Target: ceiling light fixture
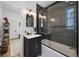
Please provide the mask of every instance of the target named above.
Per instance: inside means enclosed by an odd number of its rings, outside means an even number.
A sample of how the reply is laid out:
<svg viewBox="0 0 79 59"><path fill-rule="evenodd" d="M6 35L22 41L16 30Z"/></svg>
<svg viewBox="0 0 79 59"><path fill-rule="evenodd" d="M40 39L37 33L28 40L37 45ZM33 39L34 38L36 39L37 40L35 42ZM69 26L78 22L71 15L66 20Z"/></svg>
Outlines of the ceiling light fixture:
<svg viewBox="0 0 79 59"><path fill-rule="evenodd" d="M50 20L54 22L55 22L55 18L51 18Z"/></svg>

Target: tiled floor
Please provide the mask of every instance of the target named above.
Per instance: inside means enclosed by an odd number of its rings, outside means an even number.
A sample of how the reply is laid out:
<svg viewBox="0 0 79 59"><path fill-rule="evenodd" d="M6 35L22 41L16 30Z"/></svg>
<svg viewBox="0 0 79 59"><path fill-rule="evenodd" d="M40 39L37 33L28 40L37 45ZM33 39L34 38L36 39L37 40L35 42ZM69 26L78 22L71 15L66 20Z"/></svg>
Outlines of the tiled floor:
<svg viewBox="0 0 79 59"><path fill-rule="evenodd" d="M8 47L8 52L2 55L1 57L9 57L10 55L10 44Z"/></svg>
<svg viewBox="0 0 79 59"><path fill-rule="evenodd" d="M20 54L20 39L13 39L11 40L10 41L10 50L11 56L14 56Z"/></svg>
<svg viewBox="0 0 79 59"><path fill-rule="evenodd" d="M15 50L17 49L13 50L14 48L14 47L18 46L20 40L18 39L14 40L16 39L12 39L11 41L10 39L10 43L8 48L8 52L2 55L1 57L20 57L20 53L15 53ZM16 55L11 56L12 54L13 51L15 54Z"/></svg>

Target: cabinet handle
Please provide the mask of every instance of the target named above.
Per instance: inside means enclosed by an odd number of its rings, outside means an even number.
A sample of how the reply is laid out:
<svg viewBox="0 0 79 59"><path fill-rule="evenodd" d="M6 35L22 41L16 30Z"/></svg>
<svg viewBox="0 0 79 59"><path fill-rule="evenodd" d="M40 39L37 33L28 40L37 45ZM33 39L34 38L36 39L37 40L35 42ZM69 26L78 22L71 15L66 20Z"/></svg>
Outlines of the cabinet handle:
<svg viewBox="0 0 79 59"><path fill-rule="evenodd" d="M35 44L35 48L37 48L37 44Z"/></svg>

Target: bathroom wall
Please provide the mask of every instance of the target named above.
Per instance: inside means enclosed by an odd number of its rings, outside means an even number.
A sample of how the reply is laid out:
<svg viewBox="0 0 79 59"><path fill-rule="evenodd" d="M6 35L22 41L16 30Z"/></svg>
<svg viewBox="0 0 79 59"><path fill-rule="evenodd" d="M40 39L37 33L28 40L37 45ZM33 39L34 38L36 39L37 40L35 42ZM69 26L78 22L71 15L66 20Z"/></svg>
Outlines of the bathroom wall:
<svg viewBox="0 0 79 59"><path fill-rule="evenodd" d="M36 26L36 13L34 11L30 12L28 11L30 10L25 9L27 10L22 10L22 14L20 22L21 22L22 33L24 30L28 30L25 28L30 28L28 29L33 28L37 27ZM34 21L33 20L34 26L32 27L26 27L26 14L33 15Z"/></svg>
<svg viewBox="0 0 79 59"><path fill-rule="evenodd" d="M25 9L22 9L22 8L18 8L16 6L14 6L5 2L5 3L2 3L2 8L0 4L0 18L1 18L1 9L2 9L2 19L3 19L3 17L7 17L9 21L10 25L9 31L10 33L9 33L10 39L17 38L19 34L22 35L24 33L25 30L28 30L26 29L27 27L26 27L26 13L28 13L28 10L26 11L26 6ZM14 45L19 46L18 47L14 49L13 48L11 49L11 56L15 55L17 53L16 51L19 51L20 52L20 50L22 51L23 49L22 48L23 48L23 36L21 36L21 38L20 38L20 42L19 42L21 44L17 45L17 44ZM34 10L32 13L29 13L34 15L34 27L36 27L36 14ZM0 31L1 36L3 34L1 34L2 31ZM20 27L19 27L19 22L20 22ZM1 19L0 20L1 23L0 24L1 24L2 22L1 22ZM21 52L21 54L24 52ZM25 12L24 12L25 11ZM0 25L1 26L1 25ZM1 28L1 27L0 27ZM30 29L30 28L29 29ZM16 53L15 53L16 52Z"/></svg>
<svg viewBox="0 0 79 59"><path fill-rule="evenodd" d="M24 45L23 40L23 36L25 32L25 30L28 31L32 32L33 33L31 30L33 28L36 27L36 16L34 12L30 13L31 14L35 15L34 18L34 27L26 27L26 14L29 13L28 10L22 10L21 18L20 23L21 23L20 26L21 24L20 31L20 41L21 39L20 44L21 42L20 47L21 45L20 50L21 56L23 56L23 50L24 52L23 47L23 43ZM25 11L27 12L24 12ZM30 30L29 30L29 29L30 29Z"/></svg>
<svg viewBox="0 0 79 59"><path fill-rule="evenodd" d="M18 33L23 34L26 29L26 15L28 13L32 15L34 15L34 27L31 28L35 28L36 27L36 13L34 9L36 9L36 5L35 4L36 4L36 2L35 3L33 3L33 5L31 6L32 2L25 2L28 3L25 6L22 6L22 5L21 6L18 6L18 5L20 2L18 3L17 2L5 2L3 3L4 6L3 6L3 10L4 12L3 12L3 17L6 16L9 18L9 21L11 24L10 24L10 38L15 38L18 37ZM26 10L26 8L31 9L32 7L33 11L31 13L28 12L28 10ZM19 27L19 22L20 22L20 27ZM32 6L34 6L34 9L33 8ZM22 7L21 6L22 6ZM30 28L29 28L30 29Z"/></svg>
<svg viewBox="0 0 79 59"><path fill-rule="evenodd" d="M7 4L4 4L2 9L3 11L2 16L3 14L3 18L6 17L8 18L10 24L9 29L9 33L10 39L17 38L18 38L19 32L19 26L20 14L17 8L17 10L15 9L14 8L14 7ZM11 7L11 8L10 9L10 7Z"/></svg>
<svg viewBox="0 0 79 59"><path fill-rule="evenodd" d="M0 46L3 39L3 27L2 16L2 5L0 3Z"/></svg>

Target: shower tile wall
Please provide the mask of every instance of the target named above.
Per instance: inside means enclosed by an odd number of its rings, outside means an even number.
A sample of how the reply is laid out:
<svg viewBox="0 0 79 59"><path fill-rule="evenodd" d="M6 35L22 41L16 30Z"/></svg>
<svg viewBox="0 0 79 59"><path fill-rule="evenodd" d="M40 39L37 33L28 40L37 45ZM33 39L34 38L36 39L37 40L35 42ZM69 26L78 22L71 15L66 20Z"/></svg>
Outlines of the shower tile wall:
<svg viewBox="0 0 79 59"><path fill-rule="evenodd" d="M52 40L55 41L56 41L60 43L66 44L72 46L76 47L74 46L76 45L72 45L75 44L76 40L74 40L76 37L76 32L75 34L74 30L68 30L66 26L68 26L66 24L67 20L66 13L66 7L58 6L59 7L55 6L57 7L50 7L48 10L48 21L49 19L48 24L48 31L51 35L52 33ZM50 18L51 20L51 18L55 18L55 22L51 22ZM56 28L54 28L55 25ZM75 22L76 22L76 21L75 20ZM51 30L51 31L50 32L50 30ZM59 41L58 40L59 38Z"/></svg>
<svg viewBox="0 0 79 59"><path fill-rule="evenodd" d="M40 14L41 14L45 15L47 19L46 18L46 23L44 25L47 27L42 27L46 29L45 33L44 31L45 35L47 34L48 38L45 38L47 39L43 41L43 45L44 44L62 53L69 56L76 56L76 12L75 14L76 10L75 5L76 4L72 5L69 3L63 2L59 2L59 3L52 6L40 12ZM71 7L75 8L74 9L74 25L72 27L75 29L68 29L67 22L67 9ZM56 47L54 46L59 46L60 44L61 48ZM50 20L52 19L55 19L55 21ZM63 50L64 46L66 50ZM67 51L71 51L67 53L66 54ZM55 42L55 44L52 43ZM45 43L46 42L48 43Z"/></svg>

